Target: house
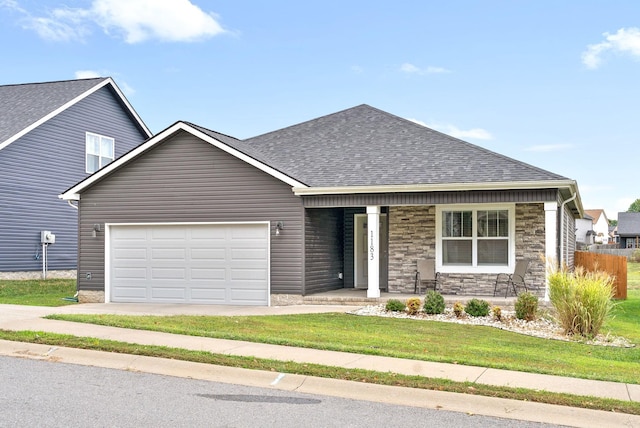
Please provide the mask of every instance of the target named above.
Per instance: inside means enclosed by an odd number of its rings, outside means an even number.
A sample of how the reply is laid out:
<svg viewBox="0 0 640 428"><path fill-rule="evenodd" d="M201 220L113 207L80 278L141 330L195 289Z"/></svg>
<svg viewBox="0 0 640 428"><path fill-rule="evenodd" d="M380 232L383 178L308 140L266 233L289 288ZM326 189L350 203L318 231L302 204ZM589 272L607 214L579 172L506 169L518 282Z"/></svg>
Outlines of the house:
<svg viewBox="0 0 640 428"><path fill-rule="evenodd" d="M618 220L617 233L619 237L620 248L627 248L636 249L640 248L640 213L636 212L620 212L618 215Z"/></svg>
<svg viewBox="0 0 640 428"><path fill-rule="evenodd" d="M11 278L35 277L44 269L61 271L75 270L77 265L77 247L78 215L76 209L61 203L57 197L61 189L71 186L138 145L152 135L111 78L86 79L0 86L0 189L0 277ZM48 240L53 243L43 245L42 240Z"/></svg>
<svg viewBox="0 0 640 428"><path fill-rule="evenodd" d="M252 305L300 303L305 295L346 288L362 289L370 297L380 297L380 290L413 293L417 260L426 258L435 259L443 293L493 295L496 274L513 272L516 260L529 259L532 263L527 282L545 293L545 258L573 264L575 219L582 218L583 211L576 182L441 133L366 105L362 105L242 141L187 122L178 122L59 196L65 200L78 202L80 214L78 282L80 301L133 302L171 302Z"/></svg>
<svg viewBox="0 0 640 428"><path fill-rule="evenodd" d="M593 229L593 217L585 213L583 218L576 219L575 224L576 222L575 232L576 238L576 242L584 246L588 246L594 243L594 237L595 233Z"/></svg>
<svg viewBox="0 0 640 428"><path fill-rule="evenodd" d="M592 218L594 237L594 243L599 244L607 244L609 239L609 222L605 213L603 209L585 209L585 214Z"/></svg>

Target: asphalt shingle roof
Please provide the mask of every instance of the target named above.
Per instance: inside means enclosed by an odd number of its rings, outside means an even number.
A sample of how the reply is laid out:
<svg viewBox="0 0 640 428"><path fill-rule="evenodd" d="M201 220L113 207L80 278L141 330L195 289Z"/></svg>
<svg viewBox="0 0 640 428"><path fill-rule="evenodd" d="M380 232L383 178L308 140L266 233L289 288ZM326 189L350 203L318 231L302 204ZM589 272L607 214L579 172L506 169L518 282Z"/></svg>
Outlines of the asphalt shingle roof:
<svg viewBox="0 0 640 428"><path fill-rule="evenodd" d="M472 183L545 181L566 180L567 178L471 144L367 105L352 108L242 141L238 146L239 150L305 184L314 187Z"/></svg>
<svg viewBox="0 0 640 428"><path fill-rule="evenodd" d="M6 85L0 86L0 144L9 139L18 133L101 82L107 78L86 79L26 84Z"/></svg>
<svg viewBox="0 0 640 428"><path fill-rule="evenodd" d="M636 236L640 235L640 213L632 212L619 212L618 215L618 234L621 236Z"/></svg>

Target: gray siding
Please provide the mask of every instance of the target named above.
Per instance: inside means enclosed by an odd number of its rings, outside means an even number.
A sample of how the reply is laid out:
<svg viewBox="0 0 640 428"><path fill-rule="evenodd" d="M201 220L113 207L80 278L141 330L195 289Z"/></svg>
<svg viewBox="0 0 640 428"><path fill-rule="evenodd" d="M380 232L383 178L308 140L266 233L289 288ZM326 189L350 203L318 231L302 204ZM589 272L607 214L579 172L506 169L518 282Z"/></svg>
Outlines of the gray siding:
<svg viewBox="0 0 640 428"><path fill-rule="evenodd" d="M343 213L341 209L312 209L306 210L305 223L305 253L306 257L305 268L305 294L310 294L343 288L343 282L338 276L344 269L343 258Z"/></svg>
<svg viewBox="0 0 640 428"><path fill-rule="evenodd" d="M304 212L300 199L293 194L290 186L185 132L179 132L132 162L119 168L81 194L80 209L80 234L79 289L84 290L104 290L104 233L99 233L97 238L92 237L92 224L117 223L146 223L271 221L271 293L301 294L303 289L303 226ZM277 221L284 221L284 228L279 236L274 235ZM92 280L86 280L86 272L92 272Z"/></svg>
<svg viewBox="0 0 640 428"><path fill-rule="evenodd" d="M109 88L104 87L6 147L0 151L0 231L0 271L36 271L42 268L42 260L36 260L36 255L40 253L40 230L51 230L56 236L56 244L49 246L49 269L75 269L77 265L77 211L56 197L65 190L86 177L85 168L85 132L91 132L115 138L115 156L120 156L146 140L146 134L137 127Z"/></svg>
<svg viewBox="0 0 640 428"><path fill-rule="evenodd" d="M511 202L520 203L553 201L557 199L557 189L542 189L540 190L521 190L452 192L426 192L404 193L372 194L330 195L303 196L304 205L308 208L317 207L354 207L371 205L382 206L400 206L472 203L498 203Z"/></svg>

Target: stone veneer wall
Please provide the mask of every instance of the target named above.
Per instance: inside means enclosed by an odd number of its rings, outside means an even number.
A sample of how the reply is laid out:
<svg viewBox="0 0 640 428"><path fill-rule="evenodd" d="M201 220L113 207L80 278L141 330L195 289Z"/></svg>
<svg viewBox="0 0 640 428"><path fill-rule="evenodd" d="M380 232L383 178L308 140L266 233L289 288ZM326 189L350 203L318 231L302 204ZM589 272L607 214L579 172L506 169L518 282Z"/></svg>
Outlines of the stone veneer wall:
<svg viewBox="0 0 640 428"><path fill-rule="evenodd" d="M427 258L435 258L435 206L391 206L389 210L388 220L389 232L388 262L389 292L413 293L417 260Z"/></svg>
<svg viewBox="0 0 640 428"><path fill-rule="evenodd" d="M423 258L435 258L435 206L403 206L389 208L389 291L399 293L413 293L417 260ZM526 279L527 284L537 289L540 296L544 295L545 269L543 258L545 251L545 223L544 206L541 202L530 204L517 204L515 209L516 223L516 259L531 259L529 273ZM496 278L496 274L442 274L440 282L441 292L445 294L474 295L493 295Z"/></svg>

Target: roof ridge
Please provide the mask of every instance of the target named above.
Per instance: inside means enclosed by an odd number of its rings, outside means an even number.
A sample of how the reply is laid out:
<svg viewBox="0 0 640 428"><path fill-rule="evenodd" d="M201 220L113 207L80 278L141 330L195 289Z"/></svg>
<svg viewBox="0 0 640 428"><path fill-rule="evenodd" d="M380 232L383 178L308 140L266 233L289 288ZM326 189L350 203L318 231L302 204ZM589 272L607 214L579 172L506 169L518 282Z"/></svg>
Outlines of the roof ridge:
<svg viewBox="0 0 640 428"><path fill-rule="evenodd" d="M286 126L286 127L266 132L267 133L260 134L241 140L242 141L246 141L269 135L277 132L281 132L291 128L303 125L307 123L317 121L329 117L343 113L350 110L356 109L362 107L368 107L374 109L374 108L366 104L361 104L356 106L348 108L335 112L327 114L314 118L306 120Z"/></svg>
<svg viewBox="0 0 640 428"><path fill-rule="evenodd" d="M92 80L101 81L111 78L109 77L96 77L92 78L71 79L51 81L37 82L26 83L4 84L0 85L0 87L19 86L25 86L42 85L47 84L64 83L68 82L87 81Z"/></svg>

